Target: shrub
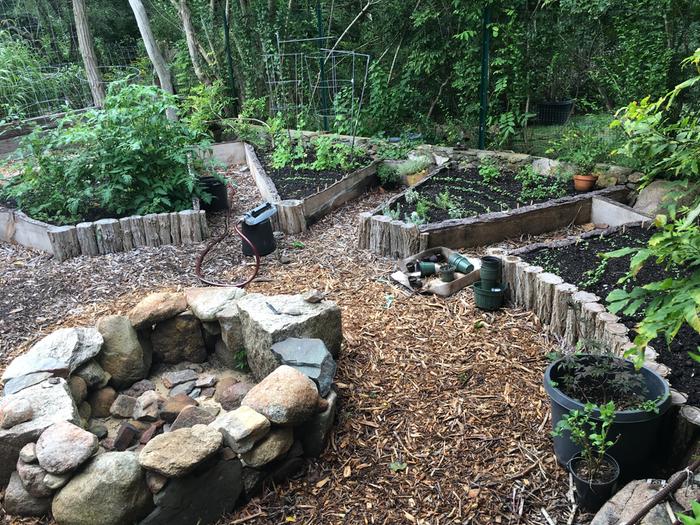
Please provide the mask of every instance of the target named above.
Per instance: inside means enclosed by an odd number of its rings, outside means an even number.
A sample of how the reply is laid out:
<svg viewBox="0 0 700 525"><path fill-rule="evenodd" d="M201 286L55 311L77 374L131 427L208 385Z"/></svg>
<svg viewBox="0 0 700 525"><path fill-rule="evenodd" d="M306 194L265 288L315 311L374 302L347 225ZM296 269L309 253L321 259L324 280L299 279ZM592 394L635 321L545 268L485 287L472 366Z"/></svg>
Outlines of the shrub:
<svg viewBox="0 0 700 525"><path fill-rule="evenodd" d="M381 186L385 189L390 190L397 188L401 183L401 177L398 173L396 169L391 166L387 164L382 164L378 167L377 174L378 178Z"/></svg>
<svg viewBox="0 0 700 525"><path fill-rule="evenodd" d="M81 115L64 117L55 129L42 131L38 129L24 139L18 152L23 170L2 189L0 196L15 201L20 208L34 218L58 224L68 224L99 216L121 216L182 210L189 208L193 197L201 197L206 203L211 197L200 189L195 174L206 168L202 155L211 144L201 133L190 129L185 123L168 120L165 110L175 107L175 98L156 87L114 85L110 89L102 109L89 111Z"/></svg>
<svg viewBox="0 0 700 525"><path fill-rule="evenodd" d="M596 164L607 160L610 154L611 149L603 137L594 129L574 126L569 128L564 131L560 139L551 141L547 154L552 154L562 161L572 163L583 173L590 173L594 171Z"/></svg>

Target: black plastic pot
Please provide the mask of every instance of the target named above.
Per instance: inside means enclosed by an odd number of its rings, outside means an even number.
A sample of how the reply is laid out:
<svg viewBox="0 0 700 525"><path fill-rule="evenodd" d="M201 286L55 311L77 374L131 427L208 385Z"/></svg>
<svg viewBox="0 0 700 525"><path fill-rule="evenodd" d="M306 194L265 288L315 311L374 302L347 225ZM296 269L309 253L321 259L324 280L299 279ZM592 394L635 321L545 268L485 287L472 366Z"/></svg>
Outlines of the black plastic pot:
<svg viewBox="0 0 700 525"><path fill-rule="evenodd" d="M484 289L481 281L476 281L473 285L474 296L476 305L480 309L488 311L495 311L502 307L504 300L507 285L501 285L497 288L491 289Z"/></svg>
<svg viewBox="0 0 700 525"><path fill-rule="evenodd" d="M276 248L276 242L273 233L271 218L276 212L275 206L269 203L264 203L245 214L241 229L242 233L254 246L260 256L266 256L273 252ZM253 256L254 252L252 247L246 241L242 239L242 251L245 256Z"/></svg>
<svg viewBox="0 0 700 525"><path fill-rule="evenodd" d="M537 106L537 121L539 124L550 125L561 125L566 124L573 110L575 101L572 99L569 100L561 101L546 101L540 102Z"/></svg>
<svg viewBox="0 0 700 525"><path fill-rule="evenodd" d="M609 433L611 439L617 438L615 445L607 452L619 462L622 478L625 479L644 474L643 467L654 450L663 416L670 406L671 402L668 384L663 378L648 368L643 368L639 371L643 376L648 393L647 399L656 400L658 413L639 410L626 410L617 412ZM544 375L544 387L550 399L552 414L552 424L554 429L565 414L572 410L584 410L584 404L562 393L555 385L562 375L559 366L563 359L551 363ZM555 454L560 465L566 465L574 455L580 452L580 448L572 443L566 430L562 435L553 438ZM600 356L584 356L594 359Z"/></svg>
<svg viewBox="0 0 700 525"><path fill-rule="evenodd" d="M212 199L210 203L201 202L201 208L208 212L220 211L228 209L228 198L226 185L214 177L212 176L200 176L199 181L200 185L203 190L212 195Z"/></svg>
<svg viewBox="0 0 700 525"><path fill-rule="evenodd" d="M613 467L615 472L614 477L608 481L602 483L583 479L577 472L577 468L583 461L581 455L577 454L568 462L567 467L573 476L576 495L576 501L581 509L588 512L596 512L609 500L616 491L618 481L620 473L620 468L617 462L612 456L605 454L603 460Z"/></svg>
<svg viewBox="0 0 700 525"><path fill-rule="evenodd" d="M501 281L501 261L498 257L490 256L486 256L481 259L482 264L480 270L480 277L483 289L490 290L498 285Z"/></svg>
<svg viewBox="0 0 700 525"><path fill-rule="evenodd" d="M454 272L455 274L455 268L452 266L444 266L440 268L439 274L440 278L443 282L450 282L454 281L455 277Z"/></svg>

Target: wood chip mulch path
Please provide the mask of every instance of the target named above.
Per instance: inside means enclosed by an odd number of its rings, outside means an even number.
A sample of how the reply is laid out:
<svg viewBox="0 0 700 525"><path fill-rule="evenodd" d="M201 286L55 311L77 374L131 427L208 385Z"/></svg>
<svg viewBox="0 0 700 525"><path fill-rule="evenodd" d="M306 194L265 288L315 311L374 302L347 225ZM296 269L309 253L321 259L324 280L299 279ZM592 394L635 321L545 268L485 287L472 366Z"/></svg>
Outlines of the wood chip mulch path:
<svg viewBox="0 0 700 525"><path fill-rule="evenodd" d="M568 475L556 465L551 444L548 402L541 383L547 355L556 346L544 337L534 315L513 308L490 314L476 309L468 289L446 299L409 293L388 281L395 262L355 250L355 216L388 198L377 191L331 214L304 234L283 239L281 251L292 261L284 265L274 256L268 257L257 281L249 285L248 292L295 293L316 287L341 306L345 339L335 383L340 395L338 422L326 452L296 478L267 491L220 524L543 524L566 524L570 517ZM61 326L88 325L107 313L125 312L149 292L197 285L193 261L202 246L164 247L94 258L83 257L61 264L35 252L0 244L0 367L43 335ZM251 268L240 266L240 241L229 239L213 252L206 274L217 279L238 279ZM248 209L260 200L247 173L232 171L228 174L238 183L237 212ZM223 219L215 216L212 229L221 232ZM505 244L515 246L532 241L520 239ZM571 233L564 230L548 237L560 237ZM577 515L575 523L588 522Z"/></svg>

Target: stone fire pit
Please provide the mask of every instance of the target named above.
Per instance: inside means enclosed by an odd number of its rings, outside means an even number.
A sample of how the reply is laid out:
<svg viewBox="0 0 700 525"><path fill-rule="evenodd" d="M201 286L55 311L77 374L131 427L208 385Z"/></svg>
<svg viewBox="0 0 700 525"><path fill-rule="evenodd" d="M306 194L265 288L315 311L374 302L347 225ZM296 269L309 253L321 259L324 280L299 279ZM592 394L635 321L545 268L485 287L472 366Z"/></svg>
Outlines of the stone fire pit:
<svg viewBox="0 0 700 525"><path fill-rule="evenodd" d="M0 486L6 487L3 504L7 514L23 516L51 515L60 525L121 524L174 524L211 523L251 497L268 481L279 481L300 470L306 457L320 456L335 417L337 395L331 388L342 337L340 309L314 290L303 295L266 296L246 293L237 288L198 288L179 293L156 293L145 298L125 316L114 315L101 318L94 328L63 328L47 336L9 364L2 377L3 395L0 399Z"/></svg>

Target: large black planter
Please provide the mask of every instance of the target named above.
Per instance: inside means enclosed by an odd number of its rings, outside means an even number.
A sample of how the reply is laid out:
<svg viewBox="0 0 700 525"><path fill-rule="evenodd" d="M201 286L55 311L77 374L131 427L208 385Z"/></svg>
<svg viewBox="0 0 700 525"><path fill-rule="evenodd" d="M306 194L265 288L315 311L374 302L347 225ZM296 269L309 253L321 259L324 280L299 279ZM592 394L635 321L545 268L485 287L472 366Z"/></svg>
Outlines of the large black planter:
<svg viewBox="0 0 700 525"><path fill-rule="evenodd" d="M545 125L561 125L566 124L572 112L575 101L571 98L570 100L560 101L546 101L540 102L537 106L537 123Z"/></svg>
<svg viewBox="0 0 700 525"><path fill-rule="evenodd" d="M201 208L208 212L220 211L228 209L228 197L226 184L222 183L219 179L208 175L199 177L199 183L203 190L212 195L212 199L210 203L201 202Z"/></svg>
<svg viewBox="0 0 700 525"><path fill-rule="evenodd" d="M658 413L640 410L617 411L608 436L613 439L619 435L616 443L608 452L620 464L621 478L625 479L644 474L645 463L652 453L658 437L662 417L670 406L671 402L668 384L662 377L647 368L643 368L639 371L643 376L648 392L648 399L657 399ZM553 385L562 375L558 367L562 360L554 361L547 369L544 378L544 386L551 403L553 429L564 415L573 410L583 410L584 404L565 395ZM554 449L558 462L562 465L566 465L581 449L572 443L566 430L562 435L554 438Z"/></svg>

